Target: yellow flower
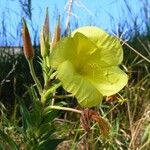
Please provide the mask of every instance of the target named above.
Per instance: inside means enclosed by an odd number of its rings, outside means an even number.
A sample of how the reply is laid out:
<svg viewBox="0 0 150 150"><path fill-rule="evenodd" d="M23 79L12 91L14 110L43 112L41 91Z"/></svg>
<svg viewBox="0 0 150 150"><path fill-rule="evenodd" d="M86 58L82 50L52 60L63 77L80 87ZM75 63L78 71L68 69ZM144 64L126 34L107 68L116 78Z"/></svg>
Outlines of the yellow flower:
<svg viewBox="0 0 150 150"><path fill-rule="evenodd" d="M76 30L72 33L70 37L67 37L61 40L57 45L54 51L52 51L51 57L50 62L51 60L51 65L57 72L57 78L61 81L63 86L65 90L73 94L77 99L80 105L84 107L92 107L98 105L102 100L103 96L109 96L114 94L118 92L127 84L128 78L126 74L120 69L118 65L121 64L123 57L123 52L122 47L118 39L110 35L101 29L95 27L85 26L87 27L82 27Z"/></svg>

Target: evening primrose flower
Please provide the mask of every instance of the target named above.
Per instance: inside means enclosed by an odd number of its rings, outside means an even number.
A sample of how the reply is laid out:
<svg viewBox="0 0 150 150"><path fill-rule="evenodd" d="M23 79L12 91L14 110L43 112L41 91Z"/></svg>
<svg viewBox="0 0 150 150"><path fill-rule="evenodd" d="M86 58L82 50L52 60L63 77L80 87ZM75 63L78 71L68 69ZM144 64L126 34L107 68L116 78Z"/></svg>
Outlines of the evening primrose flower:
<svg viewBox="0 0 150 150"><path fill-rule="evenodd" d="M51 60L51 66L55 69L57 73L57 77L62 83L63 88L67 91L73 94L77 99L79 104L83 107L92 107L98 105L102 100L103 96L109 96L114 94L118 92L127 84L128 78L126 74L120 69L118 65L122 63L123 57L123 52L122 47L118 39L110 35L101 29L91 26L85 26L87 27L82 27L75 30L70 36L60 40L55 48L52 52L50 62Z"/></svg>

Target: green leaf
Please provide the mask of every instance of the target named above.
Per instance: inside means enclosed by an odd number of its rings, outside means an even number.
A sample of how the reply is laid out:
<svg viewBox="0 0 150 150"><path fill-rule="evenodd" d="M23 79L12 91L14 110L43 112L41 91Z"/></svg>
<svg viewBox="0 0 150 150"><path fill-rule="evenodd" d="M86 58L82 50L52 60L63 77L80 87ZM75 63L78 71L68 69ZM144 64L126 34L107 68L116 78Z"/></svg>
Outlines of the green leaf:
<svg viewBox="0 0 150 150"><path fill-rule="evenodd" d="M34 101L33 99L32 112L31 114L30 114L32 122L33 122L33 126L37 126L37 128L40 124L42 119L42 114L41 110L42 112L42 107L40 101Z"/></svg>
<svg viewBox="0 0 150 150"><path fill-rule="evenodd" d="M90 107L98 105L102 100L102 94L87 80L79 74L76 71L73 65L70 61L66 61L59 65L59 66L57 70L57 75L58 77L61 81L65 90L66 90L76 96L78 101L81 106L86 107Z"/></svg>
<svg viewBox="0 0 150 150"><path fill-rule="evenodd" d="M57 117L58 113L58 111L56 110L49 110L45 112L44 111L42 123L46 124L44 123L50 123Z"/></svg>
<svg viewBox="0 0 150 150"><path fill-rule="evenodd" d="M148 124L143 135L142 134L142 139L141 140L142 144L146 143L149 139L150 141L150 124Z"/></svg>
<svg viewBox="0 0 150 150"><path fill-rule="evenodd" d="M57 148L58 144L59 144L64 140L62 139L50 139L50 138L45 141L45 142L41 144L39 150L47 150L45 149L50 150L55 150Z"/></svg>
<svg viewBox="0 0 150 150"><path fill-rule="evenodd" d="M20 105L20 109L22 117L23 123L23 130L25 131L29 129L33 126L33 124L30 114L25 105L23 100L16 95L16 97Z"/></svg>
<svg viewBox="0 0 150 150"><path fill-rule="evenodd" d="M2 144L1 146L1 141L0 144L0 150L5 150L5 148Z"/></svg>
<svg viewBox="0 0 150 150"><path fill-rule="evenodd" d="M31 119L34 125L34 126L38 126L40 124L41 120L41 114L42 106L37 94L37 93L34 87L33 86L31 87L26 86L27 89L30 96L30 97L32 104L32 112L30 114ZM27 109L26 111L28 111Z"/></svg>
<svg viewBox="0 0 150 150"><path fill-rule="evenodd" d="M44 141L47 139L55 132L54 128L55 127L51 125L53 124L47 123L40 125L37 132L39 136L38 140L39 139L41 141L45 140Z"/></svg>
<svg viewBox="0 0 150 150"><path fill-rule="evenodd" d="M15 150L19 150L19 148L15 142L6 134L2 131L0 129L0 139L7 143L8 143L11 148L11 149Z"/></svg>

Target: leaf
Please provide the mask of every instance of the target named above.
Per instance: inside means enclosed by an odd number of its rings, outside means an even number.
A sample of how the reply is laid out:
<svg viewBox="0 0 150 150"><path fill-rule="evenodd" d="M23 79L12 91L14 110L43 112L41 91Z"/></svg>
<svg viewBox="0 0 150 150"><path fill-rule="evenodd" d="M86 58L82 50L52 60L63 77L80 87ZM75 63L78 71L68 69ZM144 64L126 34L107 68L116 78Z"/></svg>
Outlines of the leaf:
<svg viewBox="0 0 150 150"><path fill-rule="evenodd" d="M101 130L101 133L104 138L108 137L110 132L110 124L103 118L98 114L99 113L91 109L86 109L82 111L81 116L81 120L82 126L86 132L90 132L90 128L91 128L90 124L90 120L93 120L97 122L98 123Z"/></svg>
<svg viewBox="0 0 150 150"><path fill-rule="evenodd" d="M42 118L42 111L41 113L42 108L41 103L38 101L34 101L33 99L34 103L33 101L32 113L30 114L32 122L33 122L33 125L38 127L41 122Z"/></svg>
<svg viewBox="0 0 150 150"><path fill-rule="evenodd" d="M71 62L67 61L66 61L59 65L59 66L57 70L57 75L59 79L60 79L65 89L66 90L76 96L78 101L81 106L86 107L90 107L98 105L102 100L102 94L87 80L83 77L77 73L74 67Z"/></svg>
<svg viewBox="0 0 150 150"><path fill-rule="evenodd" d="M31 128L33 125L33 124L30 114L25 105L22 99L20 98L16 95L16 99L17 99L20 105L20 110L22 115L23 125L23 130L26 131L26 130Z"/></svg>
<svg viewBox="0 0 150 150"><path fill-rule="evenodd" d="M32 100L32 110L30 114L31 119L34 125L34 126L38 126L41 122L41 112L42 106L39 99L37 94L34 88L35 87L27 87L26 85L26 89L27 88L30 95L30 99Z"/></svg>
<svg viewBox="0 0 150 150"><path fill-rule="evenodd" d="M19 150L19 148L15 142L6 134L2 131L0 129L0 139L7 143L8 143L11 148L11 149L15 150Z"/></svg>
<svg viewBox="0 0 150 150"><path fill-rule="evenodd" d="M150 124L147 125L149 126L147 126L143 135L141 141L143 144L150 140Z"/></svg>
<svg viewBox="0 0 150 150"><path fill-rule="evenodd" d="M1 146L1 141L0 144L0 150L5 150L5 148L2 144Z"/></svg>
<svg viewBox="0 0 150 150"><path fill-rule="evenodd" d="M50 110L45 112L44 111L42 123L46 124L44 123L50 123L57 117L58 113L58 111L56 110Z"/></svg>
<svg viewBox="0 0 150 150"><path fill-rule="evenodd" d="M51 125L53 124L48 123L44 123L46 124L42 124L41 127L40 125L38 131L37 132L39 136L39 140L41 141L45 141L46 140L55 132L54 128L55 127Z"/></svg>
<svg viewBox="0 0 150 150"><path fill-rule="evenodd" d="M49 150L47 149L51 150L55 150L57 148L58 144L59 144L65 139L49 139L51 138L47 139L47 141L46 141L40 145L40 146L39 150L47 150L45 149Z"/></svg>

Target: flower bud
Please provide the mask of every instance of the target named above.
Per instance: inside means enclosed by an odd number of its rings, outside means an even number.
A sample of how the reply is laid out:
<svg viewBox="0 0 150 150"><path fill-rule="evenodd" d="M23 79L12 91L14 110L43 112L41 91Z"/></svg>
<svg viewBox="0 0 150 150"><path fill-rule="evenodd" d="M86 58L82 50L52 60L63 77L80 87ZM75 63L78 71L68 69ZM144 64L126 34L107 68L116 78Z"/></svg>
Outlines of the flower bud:
<svg viewBox="0 0 150 150"><path fill-rule="evenodd" d="M22 32L23 44L24 54L27 60L29 60L33 59L34 55L34 51L32 45L30 36L27 25L26 26L26 22L24 18L23 19L23 25Z"/></svg>
<svg viewBox="0 0 150 150"><path fill-rule="evenodd" d="M55 31L52 42L52 49L55 48L55 47L57 43L60 39L60 34L61 30L60 25L60 16L58 19L58 22L56 26Z"/></svg>
<svg viewBox="0 0 150 150"><path fill-rule="evenodd" d="M46 11L46 15L44 25L41 32L40 41L41 55L42 57L46 57L44 56L48 55L50 47L49 40L50 40L50 36L49 33L50 35L49 30L49 21L48 8Z"/></svg>
<svg viewBox="0 0 150 150"><path fill-rule="evenodd" d="M45 33L48 38L49 38L50 31L49 26L49 20L48 7L46 10L46 15L44 25Z"/></svg>

